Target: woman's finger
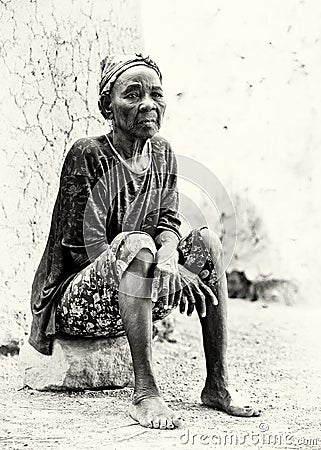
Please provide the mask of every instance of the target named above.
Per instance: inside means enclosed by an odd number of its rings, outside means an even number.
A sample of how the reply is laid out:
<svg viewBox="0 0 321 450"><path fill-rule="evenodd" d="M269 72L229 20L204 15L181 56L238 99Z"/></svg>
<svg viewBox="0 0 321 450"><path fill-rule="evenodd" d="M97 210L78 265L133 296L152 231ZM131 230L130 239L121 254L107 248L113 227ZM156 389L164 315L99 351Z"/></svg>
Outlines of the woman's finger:
<svg viewBox="0 0 321 450"><path fill-rule="evenodd" d="M180 304L180 302L182 295L182 288L180 276L178 273L175 279L175 287L174 300L174 304L176 305Z"/></svg>
<svg viewBox="0 0 321 450"><path fill-rule="evenodd" d="M183 287L182 289L182 282L181 277L179 273L177 273L177 275L175 279L176 289L176 293L182 291Z"/></svg>
<svg viewBox="0 0 321 450"><path fill-rule="evenodd" d="M192 291L189 285L188 285L184 288L184 292L186 293L188 303L187 312L187 316L191 316L194 310L195 303L195 299Z"/></svg>
<svg viewBox="0 0 321 450"><path fill-rule="evenodd" d="M213 292L206 284L201 281L199 283L200 290L201 289L205 295L215 307L216 306L218 305L218 300L214 293Z"/></svg>
<svg viewBox="0 0 321 450"><path fill-rule="evenodd" d="M152 283L152 289L151 296L152 302L156 303L158 298L159 287L160 283L160 272L158 268L156 267L154 271L154 275Z"/></svg>
<svg viewBox="0 0 321 450"><path fill-rule="evenodd" d="M168 302L170 309L173 305L175 300L176 284L176 280L177 274L174 273L170 275L169 285L169 289Z"/></svg>
<svg viewBox="0 0 321 450"><path fill-rule="evenodd" d="M186 304L187 300L185 295L182 291L181 294L179 309L181 314L184 314L186 308Z"/></svg>
<svg viewBox="0 0 321 450"><path fill-rule="evenodd" d="M199 286L193 286L193 292L196 302L196 308L201 318L206 316L206 297L198 287Z"/></svg>
<svg viewBox="0 0 321 450"><path fill-rule="evenodd" d="M163 301L164 309L168 309L169 303L169 298L170 278L170 274L166 272L164 273L163 273L161 278L162 286L161 292L160 296L163 297Z"/></svg>

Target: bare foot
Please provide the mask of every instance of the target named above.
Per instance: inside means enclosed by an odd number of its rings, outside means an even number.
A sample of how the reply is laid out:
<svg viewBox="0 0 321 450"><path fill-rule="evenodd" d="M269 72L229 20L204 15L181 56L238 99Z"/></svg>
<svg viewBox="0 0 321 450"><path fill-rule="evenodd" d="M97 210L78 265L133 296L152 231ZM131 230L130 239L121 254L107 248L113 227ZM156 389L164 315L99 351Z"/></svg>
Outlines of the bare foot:
<svg viewBox="0 0 321 450"><path fill-rule="evenodd" d="M256 409L252 406L248 405L241 406L234 402L229 392L225 390L221 393L214 392L209 388L205 387L202 392L201 397L203 404L209 407L226 412L227 414L235 416L250 417L256 417L260 415L261 411Z"/></svg>
<svg viewBox="0 0 321 450"><path fill-rule="evenodd" d="M132 404L130 407L129 413L131 417L145 427L151 428L168 429L173 429L181 425L181 418L177 415L166 405L164 400L160 397L154 397L141 400L138 404Z"/></svg>

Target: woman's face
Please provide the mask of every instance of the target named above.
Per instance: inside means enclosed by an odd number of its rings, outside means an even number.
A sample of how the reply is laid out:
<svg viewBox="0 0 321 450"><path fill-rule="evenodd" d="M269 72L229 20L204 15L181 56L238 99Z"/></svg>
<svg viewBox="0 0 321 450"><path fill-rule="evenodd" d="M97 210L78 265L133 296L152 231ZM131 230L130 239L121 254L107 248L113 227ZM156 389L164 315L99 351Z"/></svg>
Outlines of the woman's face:
<svg viewBox="0 0 321 450"><path fill-rule="evenodd" d="M128 136L142 139L151 138L160 128L165 110L166 104L163 95L161 83L157 74L153 69L143 66L136 66L125 71L116 81L112 89L110 106L113 114L113 126L115 131L122 132Z"/></svg>

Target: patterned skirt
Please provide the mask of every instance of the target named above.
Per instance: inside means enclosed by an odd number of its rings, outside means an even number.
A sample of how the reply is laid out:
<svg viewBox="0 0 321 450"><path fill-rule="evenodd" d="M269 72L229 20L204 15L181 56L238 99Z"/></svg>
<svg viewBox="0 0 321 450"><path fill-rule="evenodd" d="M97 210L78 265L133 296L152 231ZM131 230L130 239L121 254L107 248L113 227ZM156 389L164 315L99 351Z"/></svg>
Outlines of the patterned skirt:
<svg viewBox="0 0 321 450"><path fill-rule="evenodd" d="M68 335L84 337L117 337L125 334L119 310L118 299L119 282L124 272L138 253L137 248L144 248L144 238L146 242L145 247L150 247L150 236L144 233L126 232L118 234L109 247L108 254L104 253L97 258L89 265L78 273L69 284L57 306L56 315L56 335ZM180 241L178 245L179 261L185 268L197 274L202 273L202 280L216 293L217 273L209 252L203 241L200 228L194 230L187 236ZM164 308L162 297L153 303L152 316L153 321L162 320L178 305L174 304L171 309ZM136 239L132 237L136 234Z"/></svg>

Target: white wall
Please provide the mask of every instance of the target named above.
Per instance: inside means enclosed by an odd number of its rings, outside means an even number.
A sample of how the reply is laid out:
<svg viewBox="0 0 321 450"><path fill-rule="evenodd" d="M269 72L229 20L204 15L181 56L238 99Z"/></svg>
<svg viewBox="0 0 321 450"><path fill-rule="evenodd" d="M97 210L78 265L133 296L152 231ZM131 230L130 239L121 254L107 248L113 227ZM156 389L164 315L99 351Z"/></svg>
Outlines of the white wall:
<svg viewBox="0 0 321 450"><path fill-rule="evenodd" d="M304 288L305 298L317 298L320 291L319 272L320 233L319 182L321 129L320 125L321 81L321 2L292 0L215 1L141 0L146 48L163 69L168 99L168 114L162 133L169 138L177 152L195 157L212 169L232 193L238 193L255 205L267 234L262 233L261 247L254 247L255 258L240 259L251 272L298 279ZM30 285L46 240L63 155L73 140L87 133L101 132L103 127L96 104L96 86L99 60L109 51L132 51L142 46L138 3L133 0L92 0L41 2L13 0L1 3L0 57L1 61L1 144L0 148L1 184L0 224L2 236L0 243L0 296L3 306L17 302L28 309ZM243 223L241 206L238 211L239 222Z"/></svg>
<svg viewBox="0 0 321 450"><path fill-rule="evenodd" d="M178 0L142 0L144 37L147 51L158 61L163 71L168 98L167 119L162 131L171 141L176 151L197 158L213 170L232 194L237 193L255 205L268 237L262 243L265 250L255 252L253 263L245 262L250 271L276 277L299 280L305 300L317 299L320 292L319 255L321 248L320 228L321 220L320 202L321 100L321 2L317 0L271 0L267 1L259 0L201 0L197 2Z"/></svg>

